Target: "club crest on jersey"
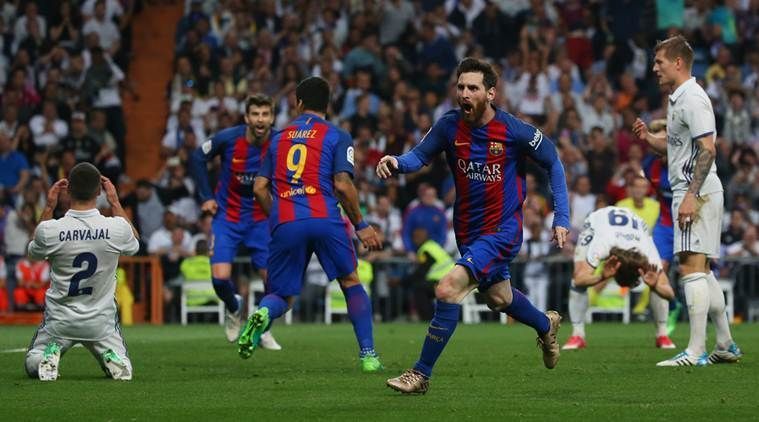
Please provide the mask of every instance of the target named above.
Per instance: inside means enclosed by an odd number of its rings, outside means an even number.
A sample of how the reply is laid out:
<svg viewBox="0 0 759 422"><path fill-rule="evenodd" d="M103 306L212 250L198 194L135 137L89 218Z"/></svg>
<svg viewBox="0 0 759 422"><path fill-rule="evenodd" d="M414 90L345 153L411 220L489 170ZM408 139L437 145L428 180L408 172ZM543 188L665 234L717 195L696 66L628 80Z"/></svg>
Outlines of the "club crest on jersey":
<svg viewBox="0 0 759 422"><path fill-rule="evenodd" d="M494 141L491 141L488 147L490 154L497 156L503 153L504 149L502 144L498 142Z"/></svg>

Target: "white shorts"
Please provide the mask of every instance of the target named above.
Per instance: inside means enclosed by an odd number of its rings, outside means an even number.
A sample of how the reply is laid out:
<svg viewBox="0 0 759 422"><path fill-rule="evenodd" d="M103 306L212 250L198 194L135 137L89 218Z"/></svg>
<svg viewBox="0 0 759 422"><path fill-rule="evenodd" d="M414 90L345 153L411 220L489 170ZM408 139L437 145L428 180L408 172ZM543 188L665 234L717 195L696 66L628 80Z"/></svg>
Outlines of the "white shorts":
<svg viewBox="0 0 759 422"><path fill-rule="evenodd" d="M722 221L724 209L723 204L723 192L717 192L702 196L698 199L700 203L695 220L687 226L685 230L681 230L677 221L678 210L686 192L673 192L672 214L674 221L674 253L685 252L704 253L710 258L720 258L720 242Z"/></svg>
<svg viewBox="0 0 759 422"><path fill-rule="evenodd" d="M110 349L118 355L125 363L129 370L132 374L132 366L129 357L126 345L119 329L115 330L112 335L104 339L96 341L86 341L57 338L50 334L45 328L43 323L37 330L27 351L25 362L25 368L28 375L33 378L38 378L38 367L40 362L43 358L44 350L49 343L54 341L61 347L61 357L72 347L78 343L80 343L91 352L100 365L104 372L108 375L105 368L102 358L103 353Z"/></svg>

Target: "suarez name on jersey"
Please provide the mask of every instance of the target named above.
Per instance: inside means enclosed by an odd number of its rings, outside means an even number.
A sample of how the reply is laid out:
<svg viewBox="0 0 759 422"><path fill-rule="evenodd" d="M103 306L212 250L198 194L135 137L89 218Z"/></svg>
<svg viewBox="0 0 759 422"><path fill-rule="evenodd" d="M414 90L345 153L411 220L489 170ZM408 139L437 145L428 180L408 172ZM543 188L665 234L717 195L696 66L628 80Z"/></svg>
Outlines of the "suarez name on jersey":
<svg viewBox="0 0 759 422"><path fill-rule="evenodd" d="M338 201L334 194L333 175L344 171L352 176L354 164L352 139L349 134L315 115L306 113L297 118L285 128L272 136L268 152L265 156L260 175L271 180L273 201L270 217L270 225L272 230L280 224L302 219L315 218L341 219Z"/></svg>

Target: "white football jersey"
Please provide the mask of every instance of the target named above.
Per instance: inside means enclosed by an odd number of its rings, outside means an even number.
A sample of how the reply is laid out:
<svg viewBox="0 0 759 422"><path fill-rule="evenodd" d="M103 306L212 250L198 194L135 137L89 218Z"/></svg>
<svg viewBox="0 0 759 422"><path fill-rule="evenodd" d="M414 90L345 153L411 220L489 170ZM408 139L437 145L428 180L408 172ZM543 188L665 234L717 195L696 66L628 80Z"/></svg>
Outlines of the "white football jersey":
<svg viewBox="0 0 759 422"><path fill-rule="evenodd" d="M631 211L620 207L609 206L594 211L586 218L583 229L578 240L577 253L574 260L584 259L594 268L599 266L602 261L608 258L611 248L616 247L626 250L636 249L648 258L649 263L661 267L661 260L645 222Z"/></svg>
<svg viewBox="0 0 759 422"><path fill-rule="evenodd" d="M669 102L667 112L667 154L670 184L673 192L686 192L693 177L696 159L700 148L695 140L706 135L710 135L716 139L715 119L711 101L700 85L696 82L695 78L691 78L678 87L669 97ZM722 192L723 188L716 172L716 165L712 163L710 170L701 188L700 195L705 195L717 192Z"/></svg>
<svg viewBox="0 0 759 422"><path fill-rule="evenodd" d="M123 217L103 217L97 209L83 211L70 210L60 219L41 222L35 232L34 239L29 243L28 254L31 259L47 259L51 265L51 284L46 294L44 327L54 336L68 339L90 341L101 340L111 335L116 328L116 305L114 295L116 283L116 271L120 255L133 255L139 250L139 244L128 222Z"/></svg>

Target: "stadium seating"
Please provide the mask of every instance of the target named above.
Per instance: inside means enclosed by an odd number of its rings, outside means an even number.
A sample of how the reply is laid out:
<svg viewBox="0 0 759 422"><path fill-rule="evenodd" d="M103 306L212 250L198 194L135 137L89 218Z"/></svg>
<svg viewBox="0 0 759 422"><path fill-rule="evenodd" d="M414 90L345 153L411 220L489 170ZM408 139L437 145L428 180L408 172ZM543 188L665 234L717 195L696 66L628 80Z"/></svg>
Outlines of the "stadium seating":
<svg viewBox="0 0 759 422"><path fill-rule="evenodd" d="M188 315L198 313L218 313L218 321L221 326L224 322L224 305L222 301L217 299L215 304L211 304L197 305L193 306L188 304L187 298L190 291L207 291L213 288L210 280L203 281L183 281L181 289L180 309L181 323L183 325L187 325L188 321Z"/></svg>

